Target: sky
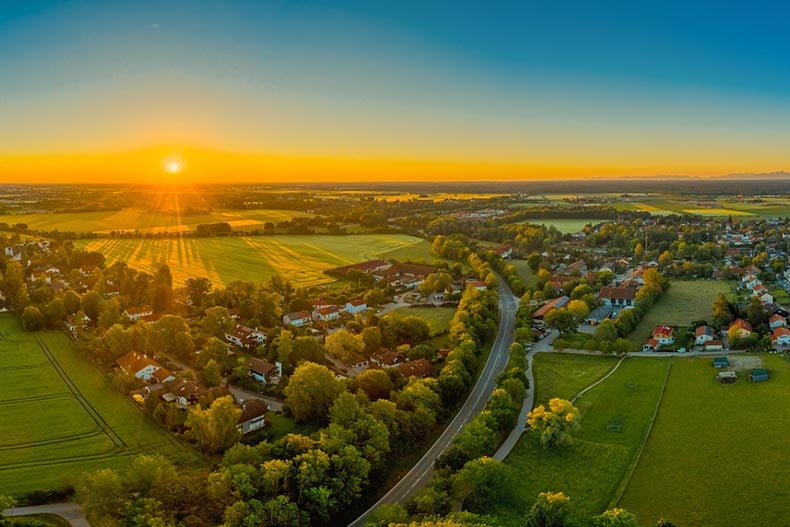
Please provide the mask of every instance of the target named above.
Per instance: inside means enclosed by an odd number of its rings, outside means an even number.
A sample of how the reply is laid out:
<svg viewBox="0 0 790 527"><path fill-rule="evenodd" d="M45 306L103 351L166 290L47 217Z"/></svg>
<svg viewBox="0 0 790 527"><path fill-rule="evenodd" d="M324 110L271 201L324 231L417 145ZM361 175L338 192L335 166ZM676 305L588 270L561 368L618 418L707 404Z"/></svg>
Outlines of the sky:
<svg viewBox="0 0 790 527"><path fill-rule="evenodd" d="M710 176L731 173L790 170L790 33L786 28L790 6L767 2L523 1L519 2L365 1L238 1L164 0L94 1L2 0L0 4L0 182L162 181L219 182L239 181L494 180L569 177L590 178L662 175ZM165 170L175 162L178 174Z"/></svg>

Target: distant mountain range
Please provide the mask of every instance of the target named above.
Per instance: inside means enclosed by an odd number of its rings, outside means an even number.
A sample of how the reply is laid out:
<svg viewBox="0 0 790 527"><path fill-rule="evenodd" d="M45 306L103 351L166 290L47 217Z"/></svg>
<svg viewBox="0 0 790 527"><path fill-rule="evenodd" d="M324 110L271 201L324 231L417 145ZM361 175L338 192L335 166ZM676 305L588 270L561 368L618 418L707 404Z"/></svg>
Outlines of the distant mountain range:
<svg viewBox="0 0 790 527"><path fill-rule="evenodd" d="M734 173L715 176L701 176L681 175L661 174L657 175L637 176L634 178L643 179L677 179L681 180L686 179L703 179L708 180L713 179L742 180L746 179L753 180L779 180L790 179L790 172L780 171L775 172L761 173Z"/></svg>

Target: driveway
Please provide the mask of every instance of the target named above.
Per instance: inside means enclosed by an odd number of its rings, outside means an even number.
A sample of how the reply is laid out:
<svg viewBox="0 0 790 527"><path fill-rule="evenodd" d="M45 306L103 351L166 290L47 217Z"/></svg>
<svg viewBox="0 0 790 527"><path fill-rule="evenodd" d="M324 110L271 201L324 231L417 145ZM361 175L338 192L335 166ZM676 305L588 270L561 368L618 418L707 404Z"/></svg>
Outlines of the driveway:
<svg viewBox="0 0 790 527"><path fill-rule="evenodd" d="M52 514L60 516L66 519L71 523L72 527L90 527L89 523L85 517L79 505L73 502L60 502L36 506L20 507L4 510L3 515L7 517L22 516L36 514Z"/></svg>

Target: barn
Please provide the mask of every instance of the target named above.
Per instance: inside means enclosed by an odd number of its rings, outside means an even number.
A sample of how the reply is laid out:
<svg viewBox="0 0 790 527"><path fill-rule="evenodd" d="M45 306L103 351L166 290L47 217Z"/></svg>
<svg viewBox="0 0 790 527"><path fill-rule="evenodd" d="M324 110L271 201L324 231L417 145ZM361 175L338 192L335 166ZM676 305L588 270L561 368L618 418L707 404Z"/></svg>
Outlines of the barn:
<svg viewBox="0 0 790 527"><path fill-rule="evenodd" d="M751 369L751 372L749 376L752 382L760 382L768 380L768 373L766 369L762 368Z"/></svg>

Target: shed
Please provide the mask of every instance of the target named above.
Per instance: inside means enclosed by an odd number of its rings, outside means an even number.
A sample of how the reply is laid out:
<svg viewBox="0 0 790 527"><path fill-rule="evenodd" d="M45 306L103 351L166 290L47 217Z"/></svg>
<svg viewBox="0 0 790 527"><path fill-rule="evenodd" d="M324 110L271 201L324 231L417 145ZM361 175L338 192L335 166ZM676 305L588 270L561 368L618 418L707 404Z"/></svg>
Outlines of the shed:
<svg viewBox="0 0 790 527"><path fill-rule="evenodd" d="M737 376L736 372L727 371L717 373L717 381L723 384L731 384L737 382Z"/></svg>
<svg viewBox="0 0 790 527"><path fill-rule="evenodd" d="M768 381L768 373L766 369L762 368L755 368L757 369L752 369L749 376L752 381L755 382Z"/></svg>
<svg viewBox="0 0 790 527"><path fill-rule="evenodd" d="M727 367L729 366L729 362L727 357L716 357L713 361L713 366L716 368L722 368Z"/></svg>

